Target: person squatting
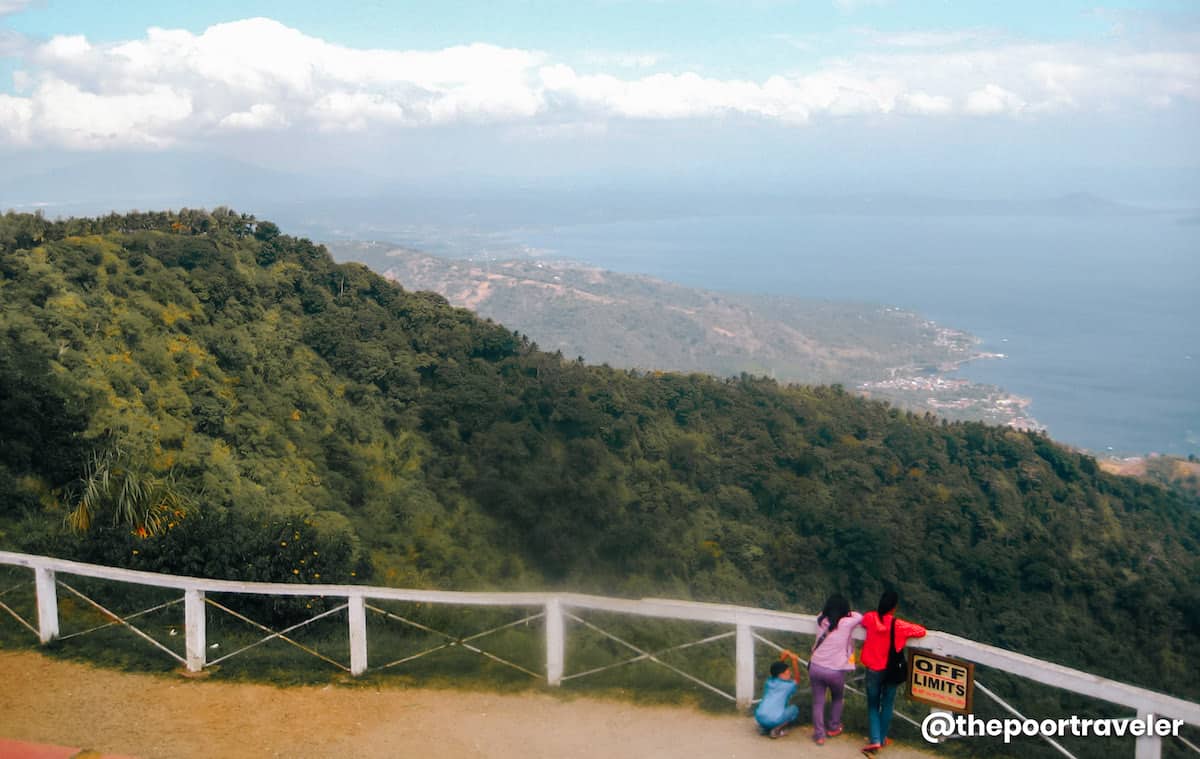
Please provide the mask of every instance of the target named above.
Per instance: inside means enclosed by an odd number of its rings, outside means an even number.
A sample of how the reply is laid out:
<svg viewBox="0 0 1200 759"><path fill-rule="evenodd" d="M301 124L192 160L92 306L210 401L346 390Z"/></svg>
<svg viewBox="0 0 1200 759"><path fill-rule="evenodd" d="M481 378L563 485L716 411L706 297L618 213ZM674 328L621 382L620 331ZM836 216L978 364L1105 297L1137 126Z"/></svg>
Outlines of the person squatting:
<svg viewBox="0 0 1200 759"><path fill-rule="evenodd" d="M830 596L818 618L818 636L811 651L808 671L812 694L812 740L819 745L843 732L842 718L846 677L856 668L853 637L854 630L861 625L867 634L861 651L861 662L866 670L868 741L860 750L869 757L891 742L889 732L897 690L903 679L903 649L909 639L923 637L927 630L920 625L900 619L895 615L899 595L889 590L882 595L876 608L863 615L852 610L848 601L840 595ZM784 649L779 660L772 663L762 697L753 715L761 733L775 739L784 736L799 720L799 707L788 702L798 689L801 679L800 656ZM827 715L826 693L829 697Z"/></svg>

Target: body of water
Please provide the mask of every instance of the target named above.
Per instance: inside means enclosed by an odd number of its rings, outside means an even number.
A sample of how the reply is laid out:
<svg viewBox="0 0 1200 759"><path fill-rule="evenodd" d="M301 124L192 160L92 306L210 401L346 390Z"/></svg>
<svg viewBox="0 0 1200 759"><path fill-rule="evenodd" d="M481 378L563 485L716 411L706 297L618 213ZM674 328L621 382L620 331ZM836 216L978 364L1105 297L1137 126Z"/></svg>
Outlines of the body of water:
<svg viewBox="0 0 1200 759"><path fill-rule="evenodd" d="M1200 454L1200 226L1182 224L1168 215L1123 218L798 216L792 217L714 217L577 225L522 231L517 237L525 244L616 271L645 274L699 288L869 301L900 306L983 338L982 349L1008 355L1004 360L972 362L959 375L1032 398L1031 412L1056 439L1098 452Z"/></svg>

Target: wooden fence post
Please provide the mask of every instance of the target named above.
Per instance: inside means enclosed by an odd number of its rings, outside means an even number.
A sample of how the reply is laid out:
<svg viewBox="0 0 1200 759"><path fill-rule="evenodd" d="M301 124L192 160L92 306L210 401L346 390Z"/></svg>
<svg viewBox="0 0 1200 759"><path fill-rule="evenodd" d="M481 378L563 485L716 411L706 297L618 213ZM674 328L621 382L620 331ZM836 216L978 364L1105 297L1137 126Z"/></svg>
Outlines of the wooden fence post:
<svg viewBox="0 0 1200 759"><path fill-rule="evenodd" d="M744 624L738 624L736 630L736 677L735 694L737 708L741 710L748 709L752 703L755 683L755 658L753 632L751 626Z"/></svg>
<svg viewBox="0 0 1200 759"><path fill-rule="evenodd" d="M1135 759L1160 759L1162 739L1156 736L1140 736L1135 739ZM1143 721L1154 718L1147 712L1139 709L1137 719Z"/></svg>
<svg viewBox="0 0 1200 759"><path fill-rule="evenodd" d="M365 612L365 601L362 595L356 594L348 597L349 632L350 642L351 666L350 670L352 675L357 676L362 674L367 670L368 662L367 642Z"/></svg>
<svg viewBox="0 0 1200 759"><path fill-rule="evenodd" d="M54 571L41 567L34 567L39 631L39 636L42 643L48 643L59 636L59 623L55 575Z"/></svg>
<svg viewBox="0 0 1200 759"><path fill-rule="evenodd" d="M564 623L561 604L559 598L550 598L545 605L546 655L546 661L547 681L550 686L560 686L563 677L565 657L565 646Z"/></svg>
<svg viewBox="0 0 1200 759"><path fill-rule="evenodd" d="M206 611L203 591L196 589L187 589L184 594L185 624L186 669L190 672L201 672L206 664Z"/></svg>

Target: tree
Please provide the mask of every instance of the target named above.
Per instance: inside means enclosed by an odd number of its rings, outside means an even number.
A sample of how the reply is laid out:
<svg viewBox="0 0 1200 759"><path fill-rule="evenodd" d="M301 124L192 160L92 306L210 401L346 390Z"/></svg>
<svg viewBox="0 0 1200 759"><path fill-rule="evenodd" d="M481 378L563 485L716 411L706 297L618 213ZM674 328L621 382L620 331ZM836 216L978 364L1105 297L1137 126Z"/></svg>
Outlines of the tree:
<svg viewBox="0 0 1200 759"><path fill-rule="evenodd" d="M77 532L85 532L107 515L113 525L126 525L142 537L163 533L185 516L191 505L191 500L177 484L172 475L159 476L131 461L129 456L118 448L93 454L75 495L75 506L67 515L67 525Z"/></svg>

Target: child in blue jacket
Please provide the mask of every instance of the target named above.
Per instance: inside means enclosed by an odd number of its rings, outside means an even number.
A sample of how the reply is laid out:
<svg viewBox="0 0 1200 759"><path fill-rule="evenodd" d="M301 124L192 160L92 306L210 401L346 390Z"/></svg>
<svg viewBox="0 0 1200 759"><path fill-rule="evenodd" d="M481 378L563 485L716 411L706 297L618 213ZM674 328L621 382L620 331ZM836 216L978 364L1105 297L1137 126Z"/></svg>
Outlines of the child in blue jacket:
<svg viewBox="0 0 1200 759"><path fill-rule="evenodd" d="M798 719L799 712L798 706L787 703L797 689L800 680L799 657L788 650L781 655L781 660L774 662L770 669L770 676L765 684L762 698L755 712L755 719L762 730L772 738L778 738L786 733L788 727ZM787 660L791 662L790 672Z"/></svg>

